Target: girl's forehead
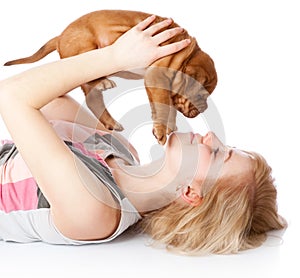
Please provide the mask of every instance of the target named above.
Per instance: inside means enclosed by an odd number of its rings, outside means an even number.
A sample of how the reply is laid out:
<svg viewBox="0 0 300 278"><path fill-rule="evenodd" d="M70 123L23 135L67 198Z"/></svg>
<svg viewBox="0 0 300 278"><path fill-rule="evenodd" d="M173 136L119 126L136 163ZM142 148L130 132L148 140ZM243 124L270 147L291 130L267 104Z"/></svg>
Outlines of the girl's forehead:
<svg viewBox="0 0 300 278"><path fill-rule="evenodd" d="M247 158L253 159L253 156L249 153L248 152L241 149L239 149L235 147L228 146L226 147L233 151L233 155L234 153L235 155Z"/></svg>
<svg viewBox="0 0 300 278"><path fill-rule="evenodd" d="M251 154L243 150L240 150L239 148L238 152L239 150L238 154L241 155L241 156L249 159L249 163L250 161L251 163L254 158Z"/></svg>
<svg viewBox="0 0 300 278"><path fill-rule="evenodd" d="M231 157L232 161L237 167L246 169L247 168L252 168L253 158L250 154L240 149L233 149Z"/></svg>

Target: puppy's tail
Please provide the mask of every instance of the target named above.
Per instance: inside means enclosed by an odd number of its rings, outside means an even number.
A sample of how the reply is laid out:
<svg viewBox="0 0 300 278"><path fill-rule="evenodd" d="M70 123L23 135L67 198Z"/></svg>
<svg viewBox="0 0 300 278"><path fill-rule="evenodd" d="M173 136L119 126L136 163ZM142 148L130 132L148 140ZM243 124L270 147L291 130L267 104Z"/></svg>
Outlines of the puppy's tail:
<svg viewBox="0 0 300 278"><path fill-rule="evenodd" d="M18 59L6 62L4 65L4 66L8 66L18 64L32 63L37 61L43 58L55 50L56 50L58 37L54 37L41 47L37 52L32 55L28 57Z"/></svg>

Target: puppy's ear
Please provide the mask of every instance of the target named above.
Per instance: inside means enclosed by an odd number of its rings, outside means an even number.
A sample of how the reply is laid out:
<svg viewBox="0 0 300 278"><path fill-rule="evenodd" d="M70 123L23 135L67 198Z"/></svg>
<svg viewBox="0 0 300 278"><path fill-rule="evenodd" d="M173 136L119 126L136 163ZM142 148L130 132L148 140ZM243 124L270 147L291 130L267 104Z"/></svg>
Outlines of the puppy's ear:
<svg viewBox="0 0 300 278"><path fill-rule="evenodd" d="M185 73L190 76L191 76L201 84L206 89L209 94L211 94L215 88L217 84L217 74L214 63L210 56L208 54L201 50L199 50L193 55L187 64L185 68Z"/></svg>

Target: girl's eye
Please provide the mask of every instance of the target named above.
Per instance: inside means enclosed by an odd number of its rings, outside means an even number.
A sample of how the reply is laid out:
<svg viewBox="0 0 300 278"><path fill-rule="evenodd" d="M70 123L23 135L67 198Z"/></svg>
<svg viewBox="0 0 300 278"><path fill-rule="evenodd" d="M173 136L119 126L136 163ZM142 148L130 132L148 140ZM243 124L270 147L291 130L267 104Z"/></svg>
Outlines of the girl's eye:
<svg viewBox="0 0 300 278"><path fill-rule="evenodd" d="M214 157L216 157L218 152L219 152L219 147L213 150Z"/></svg>

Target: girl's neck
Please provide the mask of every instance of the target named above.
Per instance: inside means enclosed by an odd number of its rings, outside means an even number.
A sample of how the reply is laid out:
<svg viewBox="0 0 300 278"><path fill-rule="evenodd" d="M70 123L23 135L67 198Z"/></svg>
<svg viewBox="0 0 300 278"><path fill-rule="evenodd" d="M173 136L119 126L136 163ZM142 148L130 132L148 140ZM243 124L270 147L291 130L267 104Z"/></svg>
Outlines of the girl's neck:
<svg viewBox="0 0 300 278"><path fill-rule="evenodd" d="M127 198L130 200L137 210L141 213L157 209L166 205L173 201L176 197L176 188L178 185L178 180L170 172L164 158L157 160L145 165L137 166L132 166L126 165L122 159L112 158L106 161L116 182Z"/></svg>

